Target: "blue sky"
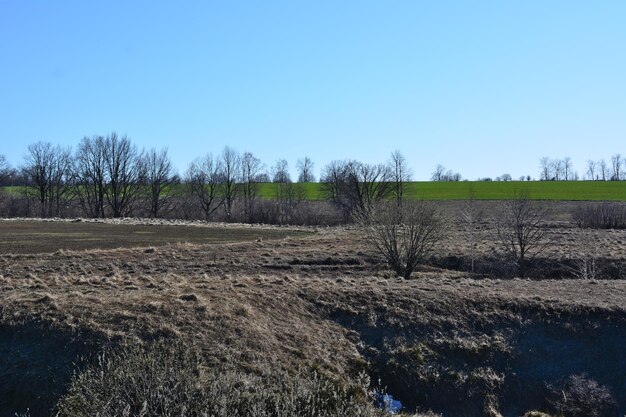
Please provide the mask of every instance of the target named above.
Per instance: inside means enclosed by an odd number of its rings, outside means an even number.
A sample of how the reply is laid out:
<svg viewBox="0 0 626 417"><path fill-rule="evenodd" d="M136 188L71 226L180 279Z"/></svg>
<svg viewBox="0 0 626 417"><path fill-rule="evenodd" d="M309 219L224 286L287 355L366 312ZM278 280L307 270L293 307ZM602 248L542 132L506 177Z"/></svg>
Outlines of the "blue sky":
<svg viewBox="0 0 626 417"><path fill-rule="evenodd" d="M126 133L139 147L167 147L181 172L193 158L229 145L240 151L251 151L270 166L279 158L287 159L294 170L297 158L307 155L315 161L317 171L332 159L352 158L368 162L384 162L395 148L403 151L418 179L427 179L438 162L470 179L503 174L538 176L540 157L572 157L576 169L583 172L586 159L608 158L615 153L626 154L626 1L366 1L105 1L54 1L0 0L0 151L15 165L21 164L27 145L40 140L74 146L84 135Z"/></svg>

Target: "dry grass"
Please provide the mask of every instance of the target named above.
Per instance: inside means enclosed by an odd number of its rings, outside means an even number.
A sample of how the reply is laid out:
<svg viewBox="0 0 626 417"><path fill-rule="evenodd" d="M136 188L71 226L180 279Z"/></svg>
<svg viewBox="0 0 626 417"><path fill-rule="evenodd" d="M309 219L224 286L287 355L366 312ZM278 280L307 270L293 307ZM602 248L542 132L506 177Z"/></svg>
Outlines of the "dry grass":
<svg viewBox="0 0 626 417"><path fill-rule="evenodd" d="M263 377L315 371L336 380L350 381L363 370L386 385L392 394L402 396L409 406L433 408L437 412L453 410L461 391L475 393L463 400L470 416L482 409L489 390L500 394L500 407L507 407L507 368L524 367L522 349L538 348L541 332L548 332L547 343L553 343L550 334L574 344L578 335L626 335L626 281L566 280L472 279L464 272L422 266L411 281L393 278L379 258L350 228L328 229L300 238L287 228L280 232L291 237L257 241L255 228L251 229L249 242L220 244L175 244L146 249L91 250L80 252L65 251L49 254L21 254L0 256L0 325L14 328L36 324L102 344L131 340L147 341L173 338L200 351L208 367ZM604 341L605 354L594 351L592 340L570 348L596 369L594 376L613 366L619 372L619 349L611 344L624 342L619 338ZM602 230L600 237L608 257L624 257L623 233ZM563 252L574 229L566 224L551 231L560 238ZM453 238L443 246L448 254L464 253L463 241ZM434 395L425 400L420 393L430 389L446 389L447 401ZM552 368L565 372L582 365L565 360ZM485 231L478 250L488 254L492 244ZM529 393L528 406L517 413L540 407ZM603 385L619 383L619 377L608 376ZM536 360L552 360L556 357L547 351ZM545 372L540 378L550 379L556 376ZM603 356L606 364L596 363Z"/></svg>

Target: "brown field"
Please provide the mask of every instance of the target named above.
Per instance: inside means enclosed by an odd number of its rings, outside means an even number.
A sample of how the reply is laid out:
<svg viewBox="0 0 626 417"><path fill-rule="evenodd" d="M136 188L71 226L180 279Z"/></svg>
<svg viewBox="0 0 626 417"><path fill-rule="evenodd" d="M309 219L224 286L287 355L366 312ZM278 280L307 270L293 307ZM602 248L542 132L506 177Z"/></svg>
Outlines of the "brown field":
<svg viewBox="0 0 626 417"><path fill-rule="evenodd" d="M363 371L402 401L409 411L430 409L445 416L475 416L490 415L519 416L531 409L545 409L550 386L571 375L583 375L609 388L622 413L626 405L626 282L622 279L587 280L573 279L560 266L590 245L570 223L560 218L552 222L553 249L546 263L554 279L543 279L539 270L532 279L502 279L494 276L497 247L486 222L481 226L478 263L490 264L478 275L470 275L463 265L468 249L459 231L449 236L432 260L408 280L395 279L354 228L299 229L251 227L217 227L51 222L0 222L0 316L0 416L30 408L32 416L44 416L64 390L76 362L107 345L128 341L181 340L201 351L209 366L222 370L231 369L257 375L288 375L315 370L340 381L350 381ZM609 230L596 232L592 238L617 275L625 257L626 232Z"/></svg>
<svg viewBox="0 0 626 417"><path fill-rule="evenodd" d="M301 235L307 232L292 230L287 231L276 228L256 228L244 227L230 228L201 225L169 224L165 223L147 224L132 222L58 221L39 221L12 220L8 221L0 221L0 253L30 254L54 252L60 250L81 250L157 246L180 243L196 244L215 243L229 243L265 239L280 239L290 235Z"/></svg>

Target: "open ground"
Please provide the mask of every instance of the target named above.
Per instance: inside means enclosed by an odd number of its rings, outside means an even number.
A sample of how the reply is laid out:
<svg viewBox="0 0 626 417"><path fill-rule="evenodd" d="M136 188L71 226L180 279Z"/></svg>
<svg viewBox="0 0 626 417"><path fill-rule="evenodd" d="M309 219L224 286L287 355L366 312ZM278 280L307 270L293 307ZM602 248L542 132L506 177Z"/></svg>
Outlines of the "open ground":
<svg viewBox="0 0 626 417"><path fill-rule="evenodd" d="M478 275L467 272L468 245L459 231L448 235L428 264L421 267L409 281L394 277L355 228L277 228L254 226L139 224L135 221L93 222L2 221L0 270L0 415L9 416L29 408L32 416L47 416L67 387L82 358L88 358L105 347L130 341L179 340L201 351L209 367L265 376L318 372L338 381L354 381L362 371L402 402L408 412L431 410L446 416L519 416L530 410L550 410L552 395L564 380L574 374L607 389L623 414L626 406L626 281L622 279L574 280L568 262L593 244L598 247L614 279L626 265L626 230L595 231L591 240L583 239L568 217L562 213L549 221L554 250L541 260L550 272L549 277L536 273L532 279L503 278L497 267L498 247L487 220L480 225L476 248L478 265L485 266Z"/></svg>

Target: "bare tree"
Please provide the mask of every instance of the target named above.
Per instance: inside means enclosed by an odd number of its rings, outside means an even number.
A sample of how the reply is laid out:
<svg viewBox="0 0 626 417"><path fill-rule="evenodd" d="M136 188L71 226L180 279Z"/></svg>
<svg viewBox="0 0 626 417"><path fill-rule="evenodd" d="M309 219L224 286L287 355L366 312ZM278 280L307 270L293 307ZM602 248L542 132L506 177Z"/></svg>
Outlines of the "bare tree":
<svg viewBox="0 0 626 417"><path fill-rule="evenodd" d="M446 170L444 166L440 164L438 164L433 172L431 176L431 180L434 181L444 181L445 176L445 172Z"/></svg>
<svg viewBox="0 0 626 417"><path fill-rule="evenodd" d="M422 201L403 204L400 208L395 204L379 203L368 212L359 214L358 219L367 239L385 259L390 268L399 276L408 279L419 264L423 262L445 235L445 224L444 217L434 204Z"/></svg>
<svg viewBox="0 0 626 417"><path fill-rule="evenodd" d="M395 150L391 155L390 161L389 163L390 179L393 184L393 194L396 200L397 205L401 206L403 201L407 182L411 181L412 173L404 155L399 150Z"/></svg>
<svg viewBox="0 0 626 417"><path fill-rule="evenodd" d="M547 157L542 157L540 160L540 168L541 166L540 179L542 181L547 181L551 180L551 162L549 158Z"/></svg>
<svg viewBox="0 0 626 417"><path fill-rule="evenodd" d="M28 146L28 153L25 159L24 172L31 182L33 188L27 188L29 195L33 197L38 201L40 208L40 213L42 217L54 216L59 215L62 202L69 189L66 185L69 179L71 162L71 151L68 149L64 149L59 146L54 146L50 143L38 142Z"/></svg>
<svg viewBox="0 0 626 417"><path fill-rule="evenodd" d="M259 177L263 166L260 159L256 158L251 152L245 152L242 157L241 164L242 195L244 204L244 215L247 221L252 221L255 203L257 198Z"/></svg>
<svg viewBox="0 0 626 417"><path fill-rule="evenodd" d="M79 145L74 158L73 172L74 184L73 188L86 215L90 217L101 218L105 217L105 193L106 183L105 160L105 138L102 136L93 136L92 138L84 137Z"/></svg>
<svg viewBox="0 0 626 417"><path fill-rule="evenodd" d="M284 159L279 159L276 163L272 169L273 173L273 183L287 183L291 182L291 180L288 169L288 162Z"/></svg>
<svg viewBox="0 0 626 417"><path fill-rule="evenodd" d="M563 161L559 159L553 159L555 160L551 160L551 165L552 179L558 181L562 180L564 176L564 170Z"/></svg>
<svg viewBox="0 0 626 417"><path fill-rule="evenodd" d="M478 226L484 215L483 211L478 206L475 193L471 183L470 184L468 199L462 203L460 214L460 220L462 227L462 232L464 235L470 248L470 252L471 272L473 273L475 270L476 248L477 244L477 232Z"/></svg>
<svg viewBox="0 0 626 417"><path fill-rule="evenodd" d="M322 171L321 179L323 192L325 195L326 199L330 201L342 209L344 216L344 221L348 222L349 220L352 209L352 205L349 198L348 185L348 179L349 173L348 162L335 160L326 165Z"/></svg>
<svg viewBox="0 0 626 417"><path fill-rule="evenodd" d="M588 160L587 163L587 169L586 173L589 180L597 180L596 167L596 162L592 160Z"/></svg>
<svg viewBox="0 0 626 417"><path fill-rule="evenodd" d="M548 212L540 203L531 201L526 190L516 191L512 200L503 202L501 209L495 220L495 226L496 234L503 250L516 264L521 278L525 277L528 263L533 261L536 257L544 252L549 245L547 238L547 226L546 221Z"/></svg>
<svg viewBox="0 0 626 417"><path fill-rule="evenodd" d="M277 183L277 191L276 196L279 209L279 223L286 223L290 222L301 203L306 199L306 193L302 183L295 183L288 182L284 183Z"/></svg>
<svg viewBox="0 0 626 417"><path fill-rule="evenodd" d="M373 205L389 197L392 190L391 175L388 167L381 164L366 164L355 161L333 161L324 168L322 179L324 192L327 198L343 210L345 220L349 221L352 214L368 212Z"/></svg>
<svg viewBox="0 0 626 417"><path fill-rule="evenodd" d="M606 181L608 177L608 167L606 161L603 159L601 159L599 165L600 174L600 178L602 181Z"/></svg>
<svg viewBox="0 0 626 417"><path fill-rule="evenodd" d="M3 181L9 169L9 164L7 160L5 155L1 154L0 155L0 181Z"/></svg>
<svg viewBox="0 0 626 417"><path fill-rule="evenodd" d="M308 157L304 157L303 159L299 159L296 166L298 170L298 182L301 183L315 182L315 178L313 172L314 164L312 160Z"/></svg>
<svg viewBox="0 0 626 417"><path fill-rule="evenodd" d="M154 218L158 218L160 214L170 206L171 200L164 195L167 190L171 188L172 180L172 173L173 169L171 159L169 158L167 149L157 150L153 148L142 157L144 177L148 190L148 196L150 203L150 215Z"/></svg>
<svg viewBox="0 0 626 417"><path fill-rule="evenodd" d="M573 179L573 165L570 157L565 157L563 160L563 167L564 179L565 181L569 181Z"/></svg>
<svg viewBox="0 0 626 417"><path fill-rule="evenodd" d="M617 181L623 179L622 167L623 161L623 160L620 154L616 154L611 157L612 170L610 179L613 181Z"/></svg>
<svg viewBox="0 0 626 417"><path fill-rule="evenodd" d="M136 148L126 136L120 137L114 132L105 138L104 143L104 163L107 182L105 189L105 195L113 216L116 218L126 216L131 213L132 206L139 194L141 187L140 180L143 176L141 160L141 156L138 152Z"/></svg>
<svg viewBox="0 0 626 417"><path fill-rule="evenodd" d="M221 183L220 190L227 220L232 221L232 210L234 202L240 191L239 182L241 170L241 156L232 148L226 146L221 154Z"/></svg>
<svg viewBox="0 0 626 417"><path fill-rule="evenodd" d="M219 159L214 159L212 155L208 153L205 157L197 159L190 164L186 176L186 182L190 193L199 203L204 214L206 221L209 221L211 216L216 210L220 208L224 201L220 192L220 188L222 180L222 161Z"/></svg>

